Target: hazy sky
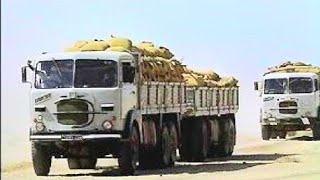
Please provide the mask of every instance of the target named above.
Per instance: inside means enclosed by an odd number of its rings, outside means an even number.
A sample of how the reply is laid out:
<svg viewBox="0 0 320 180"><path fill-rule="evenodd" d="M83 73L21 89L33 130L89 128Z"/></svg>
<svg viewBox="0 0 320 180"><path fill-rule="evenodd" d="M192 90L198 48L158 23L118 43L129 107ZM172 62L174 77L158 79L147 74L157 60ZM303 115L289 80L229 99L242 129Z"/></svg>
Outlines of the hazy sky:
<svg viewBox="0 0 320 180"><path fill-rule="evenodd" d="M253 132L260 131L258 120L258 111L259 111L257 94L253 90L253 81L259 78L263 72L269 66L278 64L286 59L300 59L320 66L320 1L274 0L236 1L174 1L170 0L154 1L147 0L143 1L123 0L111 1L75 1L57 0L53 1L33 0L24 1L12 0L2 0L2 25L1 42L2 46L1 63L2 110L1 117L3 133L7 134L22 133L28 134L29 112L28 95L29 85L20 83L21 76L20 67L25 64L29 55L36 55L44 51L53 52L60 51L76 40L97 38L104 39L112 35L131 38L136 41L148 40L168 47L179 57L183 58L185 63L193 68L212 69L223 75L232 75L240 79L241 91L241 108L238 114L238 130L242 132Z"/></svg>

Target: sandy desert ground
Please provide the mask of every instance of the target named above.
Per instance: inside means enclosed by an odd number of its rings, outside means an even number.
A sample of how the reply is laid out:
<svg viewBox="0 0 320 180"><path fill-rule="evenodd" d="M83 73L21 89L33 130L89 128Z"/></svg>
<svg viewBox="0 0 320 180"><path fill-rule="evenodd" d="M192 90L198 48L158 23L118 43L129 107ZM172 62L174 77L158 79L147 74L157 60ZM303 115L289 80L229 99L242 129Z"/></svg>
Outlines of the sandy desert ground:
<svg viewBox="0 0 320 180"><path fill-rule="evenodd" d="M69 170L65 159L54 159L49 177L51 179L97 179L101 178L116 179L167 179L202 179L246 179L244 180L254 179L320 179L320 141L312 141L310 132L304 132L296 135L285 140L279 140L263 141L257 136L239 135L235 152L233 156L228 158L223 158L209 159L205 162L194 163L178 162L174 168L144 171L138 170L135 176L130 176L126 177L120 176L117 167L117 161L114 159L105 159L99 160L96 170ZM11 151L2 152L3 161L1 174L3 179L42 179L34 175L31 161L29 143L24 140L25 146Z"/></svg>

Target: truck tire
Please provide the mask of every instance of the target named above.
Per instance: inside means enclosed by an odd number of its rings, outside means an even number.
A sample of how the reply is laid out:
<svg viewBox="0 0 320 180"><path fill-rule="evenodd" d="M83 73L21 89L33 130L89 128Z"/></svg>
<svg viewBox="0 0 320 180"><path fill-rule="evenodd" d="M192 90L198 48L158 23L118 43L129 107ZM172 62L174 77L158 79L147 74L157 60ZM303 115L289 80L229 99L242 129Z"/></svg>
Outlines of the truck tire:
<svg viewBox="0 0 320 180"><path fill-rule="evenodd" d="M283 130L284 131L279 131L278 134L280 139L285 139L287 134L287 131Z"/></svg>
<svg viewBox="0 0 320 180"><path fill-rule="evenodd" d="M161 137L161 145L159 149L160 150L160 154L159 165L163 168L168 167L170 163L171 156L170 137L169 130L167 125L164 125L162 130Z"/></svg>
<svg viewBox="0 0 320 180"><path fill-rule="evenodd" d="M269 140L271 137L271 132L272 134L270 126L266 125L262 125L261 127L262 139L265 140Z"/></svg>
<svg viewBox="0 0 320 180"><path fill-rule="evenodd" d="M133 175L135 171L137 162L138 162L139 158L139 152L140 140L138 128L134 125L129 133L128 141L127 142L123 142L122 146L121 144L120 156L118 159L118 161L120 172L123 175Z"/></svg>
<svg viewBox="0 0 320 180"><path fill-rule="evenodd" d="M81 165L80 160L79 158L68 158L67 161L68 161L68 165L69 169L81 169Z"/></svg>
<svg viewBox="0 0 320 180"><path fill-rule="evenodd" d="M218 144L217 144L219 141L219 121L217 119L213 119L215 120L212 120L211 127L211 136L213 136L214 136L214 139L210 144L208 152L208 157L211 158L215 157L217 155L216 150L217 152ZM210 137L212 138L213 138L213 137Z"/></svg>
<svg viewBox="0 0 320 180"><path fill-rule="evenodd" d="M47 147L34 142L32 142L32 158L34 170L37 176L46 176L49 174L51 165L52 157L49 152Z"/></svg>
<svg viewBox="0 0 320 180"><path fill-rule="evenodd" d="M230 119L229 120L229 124L230 122L229 127L230 127L229 132L229 149L228 156L231 156L233 153L235 144L236 136L236 130L234 122Z"/></svg>
<svg viewBox="0 0 320 180"><path fill-rule="evenodd" d="M185 161L191 161L192 159L191 145L190 140L192 136L192 131L191 127L192 127L193 120L185 119L181 121L181 144L179 150L180 160Z"/></svg>
<svg viewBox="0 0 320 180"><path fill-rule="evenodd" d="M97 158L82 158L80 159L81 169L95 169L97 161Z"/></svg>
<svg viewBox="0 0 320 180"><path fill-rule="evenodd" d="M313 139L316 140L320 140L320 122L319 121L315 121L313 125L312 131L313 135Z"/></svg>
<svg viewBox="0 0 320 180"><path fill-rule="evenodd" d="M228 142L228 132L227 134L229 127L229 122L227 120L223 119L219 121L220 133L219 144L217 146L215 153L217 157L224 157L228 156L229 149Z"/></svg>
<svg viewBox="0 0 320 180"><path fill-rule="evenodd" d="M219 144L216 149L216 156L221 157L225 157L229 156L233 153L233 149L235 144L235 127L233 122L229 117L228 119L224 119L220 121L220 139L219 137L220 141Z"/></svg>
<svg viewBox="0 0 320 180"><path fill-rule="evenodd" d="M191 147L193 150L193 161L203 161L207 158L209 142L208 137L208 128L206 120L201 119L197 119L199 120L196 120L193 132L194 132L192 139L192 147Z"/></svg>
<svg viewBox="0 0 320 180"><path fill-rule="evenodd" d="M176 152L178 145L178 134L177 129L174 123L170 123L169 126L170 143L170 150L171 154L170 159L169 166L172 167L174 166L176 159Z"/></svg>
<svg viewBox="0 0 320 180"><path fill-rule="evenodd" d="M97 158L68 158L68 165L69 169L95 169L97 161Z"/></svg>
<svg viewBox="0 0 320 180"><path fill-rule="evenodd" d="M158 168L157 167L157 161L155 157L155 152L154 148L150 149L141 149L139 155L139 168L143 170L152 169Z"/></svg>

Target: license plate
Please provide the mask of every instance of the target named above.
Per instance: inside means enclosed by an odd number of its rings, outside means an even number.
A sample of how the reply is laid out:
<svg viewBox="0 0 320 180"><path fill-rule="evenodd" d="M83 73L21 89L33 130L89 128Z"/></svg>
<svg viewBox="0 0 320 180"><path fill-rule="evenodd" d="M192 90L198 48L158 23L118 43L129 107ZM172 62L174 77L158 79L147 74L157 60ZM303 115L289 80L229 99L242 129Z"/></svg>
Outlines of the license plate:
<svg viewBox="0 0 320 180"><path fill-rule="evenodd" d="M83 139L81 135L62 135L62 140L65 141L79 141Z"/></svg>
<svg viewBox="0 0 320 180"><path fill-rule="evenodd" d="M275 122L270 122L270 125L277 125L277 123Z"/></svg>

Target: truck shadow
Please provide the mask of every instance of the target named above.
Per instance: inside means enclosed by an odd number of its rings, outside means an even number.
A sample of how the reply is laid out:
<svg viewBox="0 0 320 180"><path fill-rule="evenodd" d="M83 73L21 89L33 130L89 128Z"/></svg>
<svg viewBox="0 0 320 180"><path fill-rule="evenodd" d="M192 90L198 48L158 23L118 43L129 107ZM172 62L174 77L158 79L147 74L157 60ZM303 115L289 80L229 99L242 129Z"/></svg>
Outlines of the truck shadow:
<svg viewBox="0 0 320 180"><path fill-rule="evenodd" d="M215 158L209 159L204 162L177 162L176 167L162 169L142 170L137 170L135 175L139 176L144 175L160 175L158 176L166 175L170 175L185 173L194 174L208 172L230 171L234 171L248 168L256 166L269 164L274 163L275 160L282 157L294 155L295 154L247 154L243 155L234 155L230 157L224 158ZM114 166L101 166L96 168L100 172L94 172L78 174L68 174L52 175L55 176L75 177L78 176L121 176L118 167Z"/></svg>
<svg viewBox="0 0 320 180"><path fill-rule="evenodd" d="M313 137L307 136L302 136L300 137L294 137L286 139L286 140L290 140L289 141L291 140L304 141L313 141Z"/></svg>

